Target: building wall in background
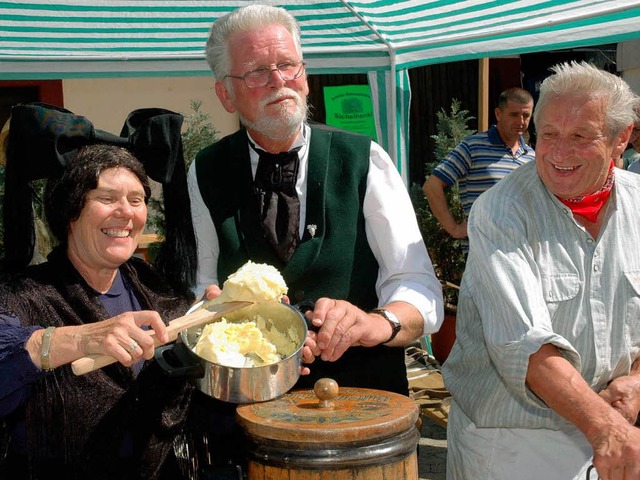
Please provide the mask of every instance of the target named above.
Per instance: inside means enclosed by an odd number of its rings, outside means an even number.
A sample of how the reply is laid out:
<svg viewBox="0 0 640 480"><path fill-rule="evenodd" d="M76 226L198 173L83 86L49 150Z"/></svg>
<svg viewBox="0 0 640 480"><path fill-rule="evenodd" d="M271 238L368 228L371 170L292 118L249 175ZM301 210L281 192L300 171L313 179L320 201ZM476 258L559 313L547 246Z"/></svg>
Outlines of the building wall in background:
<svg viewBox="0 0 640 480"><path fill-rule="evenodd" d="M0 81L0 128L4 126L10 116L11 109L14 105L34 102L41 102L59 106L63 106L63 89L61 80L12 80L10 81Z"/></svg>
<svg viewBox="0 0 640 480"><path fill-rule="evenodd" d="M617 51L617 67L623 78L631 87L635 93L640 95L640 40L636 40L632 41L624 42L618 44Z"/></svg>
<svg viewBox="0 0 640 480"><path fill-rule="evenodd" d="M112 133L119 134L127 115L133 110L140 108L157 107L166 109L188 116L191 112L191 100L198 100L202 102L201 111L209 114L213 125L223 136L238 130L238 120L236 115L227 113L219 102L214 89L214 81L212 77L146 77L148 78L68 79L63 80L64 100L64 107L77 114L85 116L92 121L95 127Z"/></svg>

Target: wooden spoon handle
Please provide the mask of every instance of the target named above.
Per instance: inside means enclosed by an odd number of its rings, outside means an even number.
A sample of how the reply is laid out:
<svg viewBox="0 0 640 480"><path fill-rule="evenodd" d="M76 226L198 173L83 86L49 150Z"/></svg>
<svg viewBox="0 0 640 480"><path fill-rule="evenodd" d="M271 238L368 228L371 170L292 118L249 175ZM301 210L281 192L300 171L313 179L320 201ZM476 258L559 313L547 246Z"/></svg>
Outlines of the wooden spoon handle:
<svg viewBox="0 0 640 480"><path fill-rule="evenodd" d="M179 333L188 328L208 323L228 313L252 304L252 302L240 301L228 302L214 305L206 304L201 308L193 312L177 318L169 322L167 326L167 331L169 335L169 342L175 341ZM78 359L72 362L71 366L74 374L79 376L111 364L117 361L114 357L102 354L93 354ZM155 332L151 331L148 333L154 337L156 347L162 344L155 336Z"/></svg>

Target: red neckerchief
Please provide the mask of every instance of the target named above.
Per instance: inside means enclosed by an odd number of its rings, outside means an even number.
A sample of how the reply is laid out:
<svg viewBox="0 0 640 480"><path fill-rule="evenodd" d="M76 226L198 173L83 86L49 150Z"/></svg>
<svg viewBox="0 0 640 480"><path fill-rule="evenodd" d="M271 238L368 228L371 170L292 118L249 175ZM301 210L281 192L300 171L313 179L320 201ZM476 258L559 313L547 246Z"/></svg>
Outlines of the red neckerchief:
<svg viewBox="0 0 640 480"><path fill-rule="evenodd" d="M573 214L577 214L587 218L590 222L595 222L600 211L607 201L610 195L614 182L614 163L612 160L609 170L607 178L601 189L592 194L581 197L572 198L567 200L558 198L563 204L570 208Z"/></svg>

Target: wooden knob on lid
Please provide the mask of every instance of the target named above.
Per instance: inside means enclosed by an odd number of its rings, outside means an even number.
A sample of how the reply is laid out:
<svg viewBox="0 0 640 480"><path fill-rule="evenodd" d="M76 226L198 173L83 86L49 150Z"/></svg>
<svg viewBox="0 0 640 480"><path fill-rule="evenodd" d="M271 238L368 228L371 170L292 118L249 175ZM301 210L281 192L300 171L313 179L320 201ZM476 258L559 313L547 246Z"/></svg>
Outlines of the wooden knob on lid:
<svg viewBox="0 0 640 480"><path fill-rule="evenodd" d="M320 378L314 385L314 392L318 398L320 408L332 408L334 405L333 401L337 398L339 391L339 387L336 381L330 378Z"/></svg>

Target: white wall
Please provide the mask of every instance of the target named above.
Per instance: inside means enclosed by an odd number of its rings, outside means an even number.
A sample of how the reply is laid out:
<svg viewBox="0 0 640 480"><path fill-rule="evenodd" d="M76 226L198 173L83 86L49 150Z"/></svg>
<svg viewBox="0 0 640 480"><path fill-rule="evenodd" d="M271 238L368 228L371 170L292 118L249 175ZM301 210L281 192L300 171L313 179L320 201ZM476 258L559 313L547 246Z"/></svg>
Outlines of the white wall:
<svg viewBox="0 0 640 480"><path fill-rule="evenodd" d="M160 107L186 115L191 113L191 100L202 100L201 110L209 114L213 125L220 133L220 137L238 130L238 120L236 115L228 114L223 108L215 94L213 77L206 77L173 77L68 79L63 81L64 107L76 114L86 116L98 128L118 135L129 112L137 108Z"/></svg>
<svg viewBox="0 0 640 480"><path fill-rule="evenodd" d="M632 89L636 94L640 95L640 66L635 68L631 68L626 70L622 73L622 78L629 84Z"/></svg>

